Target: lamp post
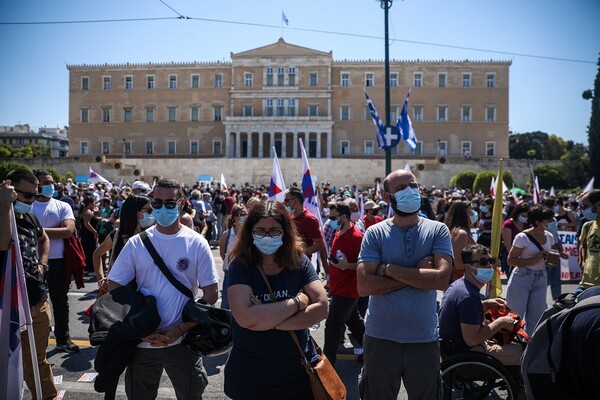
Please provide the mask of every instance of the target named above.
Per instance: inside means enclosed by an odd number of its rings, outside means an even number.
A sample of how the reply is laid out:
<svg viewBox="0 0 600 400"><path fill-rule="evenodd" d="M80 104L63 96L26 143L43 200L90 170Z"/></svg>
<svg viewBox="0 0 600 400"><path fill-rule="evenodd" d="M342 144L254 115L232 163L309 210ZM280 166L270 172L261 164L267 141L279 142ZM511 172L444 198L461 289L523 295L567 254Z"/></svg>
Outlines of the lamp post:
<svg viewBox="0 0 600 400"><path fill-rule="evenodd" d="M391 103L390 94L390 76L389 53L389 41L388 22L389 10L392 6L393 0L375 0L380 2L380 6L384 11L385 46L385 115L386 113L385 122L386 129L391 125L390 116ZM385 162L386 176L391 173L391 146L385 146Z"/></svg>

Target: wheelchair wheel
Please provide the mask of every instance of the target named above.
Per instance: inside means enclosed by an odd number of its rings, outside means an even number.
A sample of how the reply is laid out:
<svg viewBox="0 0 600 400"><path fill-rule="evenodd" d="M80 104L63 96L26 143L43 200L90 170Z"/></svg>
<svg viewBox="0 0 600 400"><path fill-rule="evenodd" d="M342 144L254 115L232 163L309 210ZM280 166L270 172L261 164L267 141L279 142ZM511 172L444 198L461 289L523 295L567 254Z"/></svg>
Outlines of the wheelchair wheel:
<svg viewBox="0 0 600 400"><path fill-rule="evenodd" d="M483 399L517 399L518 387L514 379L501 363L489 355L473 352L456 354L444 360L441 365L443 400L460 399L478 400Z"/></svg>

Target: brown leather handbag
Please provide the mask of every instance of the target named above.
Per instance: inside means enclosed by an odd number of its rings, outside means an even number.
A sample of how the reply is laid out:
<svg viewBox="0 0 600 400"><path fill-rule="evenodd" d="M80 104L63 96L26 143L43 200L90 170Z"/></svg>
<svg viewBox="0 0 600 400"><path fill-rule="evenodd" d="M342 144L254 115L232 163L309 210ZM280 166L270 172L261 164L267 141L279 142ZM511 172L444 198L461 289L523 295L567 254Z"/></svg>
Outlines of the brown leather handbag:
<svg viewBox="0 0 600 400"><path fill-rule="evenodd" d="M294 331L289 332L299 351L300 355L300 360L309 375L312 393L315 400L345 400L347 397L347 391L344 384L334 368L322 351L312 336L309 335L314 345L319 358L315 365L311 366L305 355ZM264 280L274 302L276 298L264 272L263 268L259 264L258 268Z"/></svg>

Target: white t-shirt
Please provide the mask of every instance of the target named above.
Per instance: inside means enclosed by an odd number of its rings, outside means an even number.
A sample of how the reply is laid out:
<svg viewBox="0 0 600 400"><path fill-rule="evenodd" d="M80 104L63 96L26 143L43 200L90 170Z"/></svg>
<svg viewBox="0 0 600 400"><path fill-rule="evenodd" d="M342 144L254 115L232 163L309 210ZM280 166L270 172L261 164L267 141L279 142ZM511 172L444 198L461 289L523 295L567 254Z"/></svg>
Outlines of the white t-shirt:
<svg viewBox="0 0 600 400"><path fill-rule="evenodd" d="M33 204L33 211L43 228L52 228L61 227L62 220L75 220L74 214L70 205L64 202L51 198L48 202L43 202L35 201ZM50 239L49 259L60 259L64 258L64 239Z"/></svg>
<svg viewBox="0 0 600 400"><path fill-rule="evenodd" d="M540 251L536 245L532 242L529 239L525 233L521 232L515 236L513 242L513 246L523 249L520 258L525 259L532 258L537 255ZM545 251L550 251L554 243L554 238L552 234L548 231L544 231L546 238L546 242L543 244L539 243ZM535 264L527 267L532 270L542 270L546 268L545 260L543 259Z"/></svg>
<svg viewBox="0 0 600 400"><path fill-rule="evenodd" d="M135 278L138 286L138 290L145 295L151 295L156 298L158 311L161 318L159 329L164 327L182 322L181 316L184 305L189 299L176 288L170 282L159 269L145 247L139 235L135 235L129 239L111 268L108 279L125 286ZM218 282L219 278L209 244L203 237L184 225L176 234L166 235L158 232L154 226L146 230L152 243L168 268L178 280L192 291L194 297L198 297L198 289ZM152 348L149 343L143 342L137 346L143 348ZM179 339L171 345L180 343Z"/></svg>

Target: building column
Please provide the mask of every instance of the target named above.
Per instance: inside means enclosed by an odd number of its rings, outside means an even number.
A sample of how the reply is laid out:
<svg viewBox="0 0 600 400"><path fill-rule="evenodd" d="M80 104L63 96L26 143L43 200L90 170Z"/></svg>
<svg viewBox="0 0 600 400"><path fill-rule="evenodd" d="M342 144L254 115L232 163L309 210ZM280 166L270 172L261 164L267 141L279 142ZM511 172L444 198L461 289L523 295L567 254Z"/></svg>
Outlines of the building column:
<svg viewBox="0 0 600 400"><path fill-rule="evenodd" d="M296 158L298 155L298 134L297 132L293 132L293 153L292 158Z"/></svg>
<svg viewBox="0 0 600 400"><path fill-rule="evenodd" d="M270 158L273 158L274 156L274 149L273 151L275 144L275 132L273 131L271 132L270 133Z"/></svg>
<svg viewBox="0 0 600 400"><path fill-rule="evenodd" d="M237 132L235 133L236 137L235 146L236 146L235 151L235 157L237 158L241 158L241 132Z"/></svg>
<svg viewBox="0 0 600 400"><path fill-rule="evenodd" d="M283 132L281 134L282 145L282 149L281 152L282 152L281 156L282 158L286 158L287 154L286 153L287 150L286 145L287 133Z"/></svg>
<svg viewBox="0 0 600 400"><path fill-rule="evenodd" d="M332 156L332 133L333 132L329 131L325 134L327 134L327 148L326 150L327 156L326 156L329 160Z"/></svg>
<svg viewBox="0 0 600 400"><path fill-rule="evenodd" d="M264 139L264 132L258 132L258 158L262 158L264 157L263 153L264 149L264 143L263 145Z"/></svg>
<svg viewBox="0 0 600 400"><path fill-rule="evenodd" d="M316 156L317 158L321 158L321 132L316 132L316 139L317 143L316 148Z"/></svg>
<svg viewBox="0 0 600 400"><path fill-rule="evenodd" d="M248 132L247 135L247 157L249 158L253 158L253 153L252 149L253 145L253 132Z"/></svg>
<svg viewBox="0 0 600 400"><path fill-rule="evenodd" d="M231 134L233 134L229 131L226 131L225 135L226 143L225 145L226 149L226 158L230 158L232 157L232 153L231 144L232 146L231 139Z"/></svg>
<svg viewBox="0 0 600 400"><path fill-rule="evenodd" d="M310 132L305 132L304 137L304 147L307 158L309 158L309 148Z"/></svg>

